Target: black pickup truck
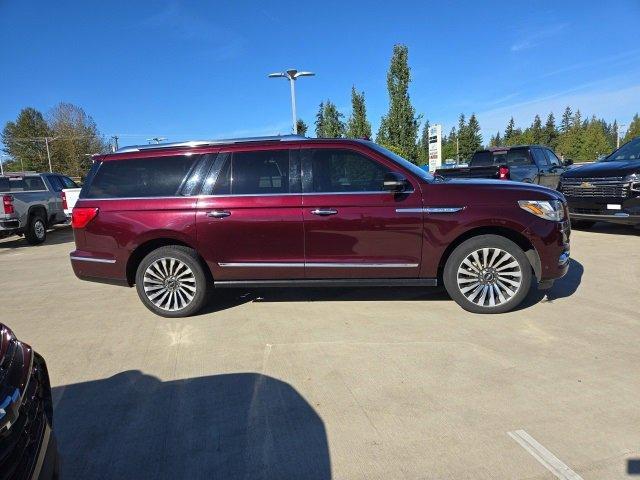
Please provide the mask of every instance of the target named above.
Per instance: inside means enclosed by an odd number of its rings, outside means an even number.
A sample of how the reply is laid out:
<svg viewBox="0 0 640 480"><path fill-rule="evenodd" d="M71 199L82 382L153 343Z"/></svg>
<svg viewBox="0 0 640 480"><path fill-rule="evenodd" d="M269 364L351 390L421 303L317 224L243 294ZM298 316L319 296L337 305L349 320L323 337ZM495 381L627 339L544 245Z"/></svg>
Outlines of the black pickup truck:
<svg viewBox="0 0 640 480"><path fill-rule="evenodd" d="M559 190L564 194L567 199L572 226L579 228L590 228L596 221L601 221L640 226L640 136L625 144L608 156L594 163L572 169L566 172L562 176Z"/></svg>
<svg viewBox="0 0 640 480"><path fill-rule="evenodd" d="M437 169L435 173L446 178L490 178L516 181L539 184L554 189L558 188L560 177L572 162L569 160L562 162L549 147L534 145L521 145L509 147L498 147L476 151L469 162L468 167Z"/></svg>

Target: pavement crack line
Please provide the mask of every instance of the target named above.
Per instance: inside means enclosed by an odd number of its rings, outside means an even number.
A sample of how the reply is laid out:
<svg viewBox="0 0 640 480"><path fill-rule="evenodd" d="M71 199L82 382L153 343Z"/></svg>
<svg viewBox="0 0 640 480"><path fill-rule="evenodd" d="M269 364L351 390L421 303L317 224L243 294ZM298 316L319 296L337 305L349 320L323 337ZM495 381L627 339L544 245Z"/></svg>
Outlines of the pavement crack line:
<svg viewBox="0 0 640 480"><path fill-rule="evenodd" d="M533 438L524 430L506 432L514 440L557 478L563 480L582 480L584 479Z"/></svg>

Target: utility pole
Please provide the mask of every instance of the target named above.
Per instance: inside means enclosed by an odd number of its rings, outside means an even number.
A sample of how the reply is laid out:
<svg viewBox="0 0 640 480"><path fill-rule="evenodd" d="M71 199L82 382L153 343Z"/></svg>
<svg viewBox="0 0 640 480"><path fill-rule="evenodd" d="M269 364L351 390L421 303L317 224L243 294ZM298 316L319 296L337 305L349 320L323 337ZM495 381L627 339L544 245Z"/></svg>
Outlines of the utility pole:
<svg viewBox="0 0 640 480"><path fill-rule="evenodd" d="M315 73L307 71L299 71L295 69L290 69L284 72L280 72L272 73L267 76L270 78L285 78L289 80L290 84L291 99L292 117L292 124L293 126L292 131L295 135L298 133L297 128L297 114L296 109L295 86L295 82L299 77L308 76L315 76Z"/></svg>
<svg viewBox="0 0 640 480"><path fill-rule="evenodd" d="M112 149L114 152L118 150L119 146L118 145L118 141L119 137L117 135L113 135L111 138L113 139L113 147Z"/></svg>
<svg viewBox="0 0 640 480"><path fill-rule="evenodd" d="M50 151L48 143L48 137L44 137L45 141L46 148L48 160L49 165L50 173L52 173L52 164L50 155Z"/></svg>

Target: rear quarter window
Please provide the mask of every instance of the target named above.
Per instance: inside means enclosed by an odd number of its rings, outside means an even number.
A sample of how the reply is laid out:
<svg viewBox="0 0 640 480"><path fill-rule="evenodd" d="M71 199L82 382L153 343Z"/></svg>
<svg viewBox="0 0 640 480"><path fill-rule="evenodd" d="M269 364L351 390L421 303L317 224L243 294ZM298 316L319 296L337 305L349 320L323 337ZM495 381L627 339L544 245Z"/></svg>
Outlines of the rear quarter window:
<svg viewBox="0 0 640 480"><path fill-rule="evenodd" d="M176 196L180 187L196 161L201 157L199 155L181 156L175 156L153 157L138 159L103 161L99 166L93 177L90 185L82 193L83 198L132 198Z"/></svg>

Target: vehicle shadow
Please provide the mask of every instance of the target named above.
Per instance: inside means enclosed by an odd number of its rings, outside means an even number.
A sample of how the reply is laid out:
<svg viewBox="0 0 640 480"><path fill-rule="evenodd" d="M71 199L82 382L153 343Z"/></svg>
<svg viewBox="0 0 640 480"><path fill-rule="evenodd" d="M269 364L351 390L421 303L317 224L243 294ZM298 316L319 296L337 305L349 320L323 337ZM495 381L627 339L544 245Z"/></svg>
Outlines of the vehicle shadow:
<svg viewBox="0 0 640 480"><path fill-rule="evenodd" d="M589 232L599 234L627 235L632 236L640 236L640 227L635 227L631 225L616 224L610 223L601 222L597 222L594 226L587 229L575 228L571 229L577 231Z"/></svg>
<svg viewBox="0 0 640 480"><path fill-rule="evenodd" d="M204 315L236 307L249 302L287 302L342 301L401 301L446 300L450 298L443 287L363 287L337 288L292 287L288 288L258 289L215 289L208 303L197 315Z"/></svg>
<svg viewBox="0 0 640 480"><path fill-rule="evenodd" d="M331 479L329 451L324 423L309 403L289 384L271 377L256 373L225 374L165 382L139 371L126 371L105 379L53 388L54 412L54 427L61 456L62 478L83 479L87 480L100 478L165 479L187 478L192 479Z"/></svg>
<svg viewBox="0 0 640 480"><path fill-rule="evenodd" d="M204 315L236 307L251 302L302 302L325 301L426 301L451 300L444 287L400 287L324 288L291 287L291 288L257 289L215 289L208 303L197 315ZM575 259L571 259L569 269L565 276L555 281L553 287L548 290L538 290L534 285L525 299L514 311L525 309L541 302L550 302L573 295L579 287L584 271L582 264Z"/></svg>
<svg viewBox="0 0 640 480"><path fill-rule="evenodd" d="M532 288L527 296L520 306L515 309L514 311L526 308L541 302L552 302L558 299L569 297L575 293L579 287L584 273L584 268L582 264L575 259L571 259L568 272L565 276L555 281L553 287L548 290L539 290L535 287Z"/></svg>
<svg viewBox="0 0 640 480"><path fill-rule="evenodd" d="M13 236L0 240L0 249L9 249L32 248L46 247L48 245L52 245L74 242L73 231L70 226L64 225L66 226L56 226L48 230L45 242L39 245L30 245L24 237Z"/></svg>

